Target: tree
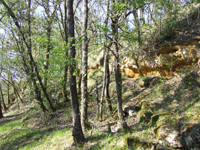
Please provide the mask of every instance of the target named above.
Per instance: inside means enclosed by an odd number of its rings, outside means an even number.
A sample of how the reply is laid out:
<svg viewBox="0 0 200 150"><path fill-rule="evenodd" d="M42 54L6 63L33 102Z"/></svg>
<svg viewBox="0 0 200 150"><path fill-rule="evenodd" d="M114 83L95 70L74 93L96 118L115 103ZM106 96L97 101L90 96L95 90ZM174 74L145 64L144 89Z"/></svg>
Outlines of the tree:
<svg viewBox="0 0 200 150"><path fill-rule="evenodd" d="M104 23L104 49L105 49L104 56L104 80L105 92L104 90L105 94L105 98L108 109L109 112L112 113L112 106L110 98L109 91L110 76L109 61L109 54L110 46L111 46L110 42L108 42L107 34L108 30L108 26L109 12L110 3L109 0L107 0L107 6L106 17ZM108 43L108 45L106 44Z"/></svg>
<svg viewBox="0 0 200 150"><path fill-rule="evenodd" d="M109 14L108 10L109 11L110 4L109 0L107 0L107 6L106 15L102 29L103 29L104 39L104 54L103 58L104 62L104 67L103 84L101 98L101 103L99 112L100 116L100 120L102 120L103 108L103 99L105 96L106 103L108 110L110 113L111 115L112 111L112 107L109 94L109 84L110 80L109 63L109 52L111 45L109 41L108 43L108 26Z"/></svg>
<svg viewBox="0 0 200 150"><path fill-rule="evenodd" d="M75 48L74 26L74 21L73 4L73 0L67 0L67 12L68 20L67 24L68 28L68 35L70 46L69 53L70 59L70 63L69 68L70 66L70 89L72 101L73 117L73 129L72 134L74 141L74 142L77 146L83 144L85 140L85 137L84 137L81 125L80 118L79 104L78 100L76 84L76 75L74 74L76 67L75 56L76 52Z"/></svg>
<svg viewBox="0 0 200 150"><path fill-rule="evenodd" d="M39 73L38 67L33 57L32 50L31 31L31 0L28 1L28 18L27 16L28 24L27 22L28 29L28 33L26 32L25 34L25 32L20 24L18 19L14 13L4 0L0 0L7 11L9 16L13 19L14 23L17 28L17 30L15 34L13 30L12 32L18 47L18 50L21 55L23 63L24 68L26 73L32 81L36 97L37 101L38 100L41 107L43 111L46 111L47 110L43 103L43 100L41 96L41 92L37 82L38 81L44 94L44 95L49 103L50 107L54 112L55 110L55 109L52 104L48 94L47 93L46 88L43 83L42 80L42 79ZM28 62L27 59L27 55L28 57ZM27 52L26 50L27 48Z"/></svg>
<svg viewBox="0 0 200 150"><path fill-rule="evenodd" d="M88 0L83 0L83 29L82 33L83 37L82 46L82 67L81 71L82 79L81 89L82 97L82 101L81 118L81 123L83 130L86 130L87 126L86 122L87 120L87 101L88 97L87 86L87 76L88 58L88 41L89 41L87 36L88 18Z"/></svg>
<svg viewBox="0 0 200 150"><path fill-rule="evenodd" d="M122 75L121 75L119 63L120 63L119 56L119 51L118 34L118 30L120 15L120 11L122 11L120 5L122 6L124 4L119 0L114 0L111 7L112 13L111 17L111 21L112 39L113 45L115 57L114 64L115 80L116 84L117 96L117 105L119 121L120 121L122 129L125 131L129 130L128 129L128 127L124 119L122 107Z"/></svg>
<svg viewBox="0 0 200 150"><path fill-rule="evenodd" d="M46 14L46 18L45 20L47 24L45 25L46 33L47 42L46 44L45 59L45 63L44 67L45 71L44 80L44 86L47 86L48 75L49 63L50 52L52 48L51 34L52 30L52 24L54 20L55 15L59 1L60 0L57 0L52 4L54 8L53 7L53 12L51 13L50 9L51 7L50 0L43 0L40 5L44 8Z"/></svg>

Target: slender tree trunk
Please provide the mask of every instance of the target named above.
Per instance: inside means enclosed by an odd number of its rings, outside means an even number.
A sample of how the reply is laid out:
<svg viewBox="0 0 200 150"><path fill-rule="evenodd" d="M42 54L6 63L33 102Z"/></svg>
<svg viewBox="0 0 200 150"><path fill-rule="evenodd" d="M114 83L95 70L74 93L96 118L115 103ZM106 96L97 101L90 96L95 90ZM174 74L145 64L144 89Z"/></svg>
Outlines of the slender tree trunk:
<svg viewBox="0 0 200 150"><path fill-rule="evenodd" d="M44 86L47 88L48 75L49 71L48 72L49 66L49 62L50 52L52 47L51 46L51 34L52 26L51 28L52 23L52 19L50 15L50 7L49 5L50 1L48 0L46 0L46 7L44 7L47 17L47 27L46 31L47 45L45 53L45 63L44 68L45 72L44 81Z"/></svg>
<svg viewBox="0 0 200 150"><path fill-rule="evenodd" d="M78 94L81 94L81 86L82 78L82 74L81 72L79 76L78 87Z"/></svg>
<svg viewBox="0 0 200 150"><path fill-rule="evenodd" d="M11 77L11 82L10 82L14 89L14 91L17 97L20 99L21 103L23 103L23 101L19 93L17 88L16 87L14 82L12 78L12 75Z"/></svg>
<svg viewBox="0 0 200 150"><path fill-rule="evenodd" d="M67 85L67 81L68 69L68 64L69 66L68 61L68 48L65 48L65 66L64 71L63 86L62 88L64 97L64 102L69 102L67 91L66 89ZM68 41L68 35L67 30L68 32L67 25L67 9L66 0L64 0L64 22L61 23L63 23L64 31L64 36L65 44L67 47ZM62 34L62 31L61 32Z"/></svg>
<svg viewBox="0 0 200 150"><path fill-rule="evenodd" d="M10 104L10 95L9 90L10 92L10 87L8 83L7 86L7 102L9 106Z"/></svg>
<svg viewBox="0 0 200 150"><path fill-rule="evenodd" d="M73 74L75 70L76 66L75 57L76 51L75 51L74 28L74 21L73 4L73 0L67 0L67 13L68 19L67 23L68 27L68 36L70 43L70 48L69 53L71 62L70 60L70 88L72 101L73 117L73 129L72 134L74 141L77 146L80 145L82 145L85 141L85 137L84 137L81 125L80 116L79 105L77 93L76 82L76 76L74 75Z"/></svg>
<svg viewBox="0 0 200 150"><path fill-rule="evenodd" d="M103 102L105 91L105 78L103 78L104 83L103 81L103 83L102 90L100 103L100 107L99 111L100 121L102 121L103 117ZM105 73L104 71L104 75L105 77ZM104 53L104 55L105 55L105 54Z"/></svg>
<svg viewBox="0 0 200 150"><path fill-rule="evenodd" d="M45 71L44 82L44 86L47 87L48 75L49 70L48 72L49 66L49 55L51 48L51 25L48 25L47 32L47 47L45 53L45 63L44 67Z"/></svg>
<svg viewBox="0 0 200 150"><path fill-rule="evenodd" d="M7 108L5 104L3 93L1 85L0 84L0 89L1 97L3 105L3 109L6 110Z"/></svg>
<svg viewBox="0 0 200 150"><path fill-rule="evenodd" d="M134 10L133 13L135 20L134 18L134 23L137 29L138 35L138 42L140 46L141 44L141 35L140 31L141 33L140 28L140 21L138 17L138 11L136 10Z"/></svg>
<svg viewBox="0 0 200 150"><path fill-rule="evenodd" d="M112 18L111 29L112 27L112 33L113 43L115 55L115 59L114 64L115 64L114 68L115 74L116 87L117 91L117 103L118 113L119 121L123 130L126 132L128 129L128 127L124 119L122 107L122 79L120 69L119 63L120 63L119 59L119 55L118 40L118 18L119 20L118 16L116 16Z"/></svg>
<svg viewBox="0 0 200 150"><path fill-rule="evenodd" d="M155 23L155 20L152 13L154 6L153 4L152 9L151 11L151 7L149 3L149 9L151 20L150 21L154 23ZM156 24L157 26L157 23Z"/></svg>
<svg viewBox="0 0 200 150"><path fill-rule="evenodd" d="M104 60L105 62L104 61L105 71L105 97L106 103L108 107L109 112L112 114L112 106L109 93L109 87L110 77L109 66L109 62L108 51L106 51Z"/></svg>
<svg viewBox="0 0 200 150"><path fill-rule="evenodd" d="M105 92L105 97L106 103L108 107L109 112L112 113L112 108L109 92L109 88L110 78L109 63L109 56L108 58L109 50L105 47L107 46L105 46L107 42L107 38L106 34L108 33L104 33L105 42L104 43L105 50L104 61L104 72L105 76L104 74ZM104 26L106 27L108 26L109 10L110 4L109 0L107 0L107 12L106 17L104 22Z"/></svg>
<svg viewBox="0 0 200 150"><path fill-rule="evenodd" d="M98 84L96 80L96 97L97 111L97 116L96 117L98 121L99 118L99 103L98 90Z"/></svg>
<svg viewBox="0 0 200 150"><path fill-rule="evenodd" d="M36 96L40 103L40 105L43 111L46 111L47 110L43 103L43 99L41 97L41 91L40 91L38 86L37 85L35 77L37 77L39 81L45 96L50 105L50 108L53 110L55 110L46 92L46 90L42 83L41 78L38 71L37 66L33 58L32 53L32 44L31 35L32 37L31 31L32 33L31 28L31 0L29 0L29 13L28 24L29 30L28 34L29 36L28 38L29 46L27 42L26 46L27 44L28 54L30 58L30 61L29 61L31 68L31 78L33 82L34 86L34 91L35 89ZM24 41L26 41L25 37L24 36Z"/></svg>
<svg viewBox="0 0 200 150"><path fill-rule="evenodd" d="M134 58L136 66L137 66L140 76L144 76L143 73L142 73L138 63L139 56L138 56Z"/></svg>
<svg viewBox="0 0 200 150"><path fill-rule="evenodd" d="M143 25L145 25L146 21L145 22L144 11L144 7L142 7L141 10L141 15L143 22L142 26Z"/></svg>
<svg viewBox="0 0 200 150"><path fill-rule="evenodd" d="M0 119L3 118L3 113L1 105L1 98L0 100Z"/></svg>
<svg viewBox="0 0 200 150"><path fill-rule="evenodd" d="M82 101L81 118L81 123L83 130L86 130L87 114L87 102L88 96L87 89L87 74L88 58L88 41L87 34L88 18L88 0L83 0L83 29L82 33L83 37L82 48L82 72L81 70L82 78L82 82L81 86L82 92Z"/></svg>
<svg viewBox="0 0 200 150"><path fill-rule="evenodd" d="M10 104L10 92L9 94L10 90L10 86L8 82L7 86L7 102L9 106ZM9 82L10 76L10 70L9 68L8 75L8 80Z"/></svg>

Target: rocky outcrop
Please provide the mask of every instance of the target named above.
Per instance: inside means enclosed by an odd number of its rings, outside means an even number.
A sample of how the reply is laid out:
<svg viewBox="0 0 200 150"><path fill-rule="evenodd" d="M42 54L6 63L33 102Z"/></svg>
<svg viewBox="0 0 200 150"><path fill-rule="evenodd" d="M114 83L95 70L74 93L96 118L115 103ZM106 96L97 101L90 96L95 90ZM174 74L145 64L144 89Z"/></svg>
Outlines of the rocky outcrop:
<svg viewBox="0 0 200 150"><path fill-rule="evenodd" d="M190 68L195 65L197 65L197 63L200 57L199 50L200 52L200 26L198 25L195 27L190 29L186 29L174 32L176 34L172 36L174 37L168 41L165 40L156 45L156 46L153 50L153 52L147 52L139 57L138 62L140 69L143 74L150 75L163 76L168 77L173 76L178 74L182 68ZM131 78L135 78L140 77L139 72L134 59L129 57L124 57L121 63L121 68L120 68L124 75Z"/></svg>

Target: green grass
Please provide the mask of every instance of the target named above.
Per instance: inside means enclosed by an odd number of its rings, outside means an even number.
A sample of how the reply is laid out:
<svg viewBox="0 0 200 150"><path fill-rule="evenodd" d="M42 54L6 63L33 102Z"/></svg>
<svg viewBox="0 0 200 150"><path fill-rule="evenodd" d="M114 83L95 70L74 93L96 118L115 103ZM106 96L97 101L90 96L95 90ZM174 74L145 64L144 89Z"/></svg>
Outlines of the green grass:
<svg viewBox="0 0 200 150"><path fill-rule="evenodd" d="M50 128L49 130L48 126L41 128L33 127L29 127L32 125L26 124L25 126L22 117L23 114L18 115L14 116L14 114L12 117L4 115L6 116L0 123L0 133L1 138L0 143L0 149L6 150L17 149L31 150L32 149L41 149L39 150L46 149L53 149L51 150L63 149L69 147L72 142L72 135L71 137L72 132L72 128L70 127L65 127L62 129L56 128ZM34 110L31 112L34 113ZM64 116L67 118L69 117ZM31 122L34 123L36 122Z"/></svg>

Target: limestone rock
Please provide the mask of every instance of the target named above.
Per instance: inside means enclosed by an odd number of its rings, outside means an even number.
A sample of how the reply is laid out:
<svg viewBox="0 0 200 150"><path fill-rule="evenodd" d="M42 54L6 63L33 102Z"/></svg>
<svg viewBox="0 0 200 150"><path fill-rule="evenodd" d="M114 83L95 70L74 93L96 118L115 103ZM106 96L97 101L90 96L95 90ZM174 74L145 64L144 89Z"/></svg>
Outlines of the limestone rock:
<svg viewBox="0 0 200 150"><path fill-rule="evenodd" d="M132 116L136 116L136 114L141 108L138 106L129 106L125 105L123 108L123 113L124 111L125 116L129 116L127 115Z"/></svg>

